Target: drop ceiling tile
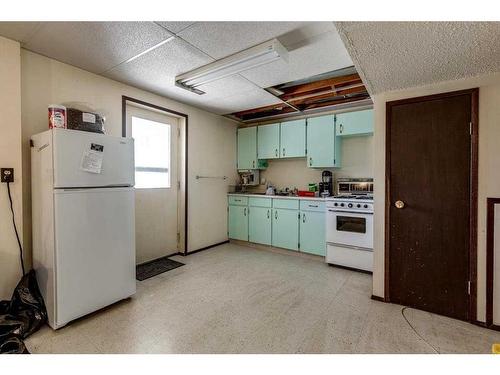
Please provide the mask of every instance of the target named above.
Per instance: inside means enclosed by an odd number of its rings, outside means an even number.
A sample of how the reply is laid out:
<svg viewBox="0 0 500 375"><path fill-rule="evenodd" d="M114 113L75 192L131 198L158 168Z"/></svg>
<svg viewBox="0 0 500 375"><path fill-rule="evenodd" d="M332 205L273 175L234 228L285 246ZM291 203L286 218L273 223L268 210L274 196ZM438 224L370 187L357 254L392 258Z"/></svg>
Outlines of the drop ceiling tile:
<svg viewBox="0 0 500 375"><path fill-rule="evenodd" d="M308 24L304 22L198 22L178 34L179 36L209 55L215 59L219 59L285 34Z"/></svg>
<svg viewBox="0 0 500 375"><path fill-rule="evenodd" d="M268 87L288 82L306 78L319 74L347 67L353 65L352 61L339 36L336 30L331 30L289 47L288 62L280 60L246 71L240 74L261 87Z"/></svg>
<svg viewBox="0 0 500 375"><path fill-rule="evenodd" d="M26 42L25 47L30 50L95 73L101 73L172 36L168 31L152 22L44 22L36 34Z"/></svg>
<svg viewBox="0 0 500 375"><path fill-rule="evenodd" d="M39 22L0 22L0 35L10 39L12 39L22 43L26 41L29 37L33 35L41 23Z"/></svg>
<svg viewBox="0 0 500 375"><path fill-rule="evenodd" d="M181 31L194 24L196 22L190 21L156 21L154 22L165 28L169 31L175 34Z"/></svg>

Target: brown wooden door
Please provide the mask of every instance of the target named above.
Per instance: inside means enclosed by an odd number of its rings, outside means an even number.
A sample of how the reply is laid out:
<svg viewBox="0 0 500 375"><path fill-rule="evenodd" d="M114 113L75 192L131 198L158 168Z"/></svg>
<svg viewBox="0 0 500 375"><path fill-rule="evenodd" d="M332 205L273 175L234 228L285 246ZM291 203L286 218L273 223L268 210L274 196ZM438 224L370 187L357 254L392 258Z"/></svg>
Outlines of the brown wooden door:
<svg viewBox="0 0 500 375"><path fill-rule="evenodd" d="M472 166L475 162L471 131L473 91L468 91L387 103L387 138L388 231L389 301L464 320L469 320L469 294L471 238L473 231L471 227L471 215L473 211L472 186L474 172ZM403 202L404 208L395 207L398 201Z"/></svg>

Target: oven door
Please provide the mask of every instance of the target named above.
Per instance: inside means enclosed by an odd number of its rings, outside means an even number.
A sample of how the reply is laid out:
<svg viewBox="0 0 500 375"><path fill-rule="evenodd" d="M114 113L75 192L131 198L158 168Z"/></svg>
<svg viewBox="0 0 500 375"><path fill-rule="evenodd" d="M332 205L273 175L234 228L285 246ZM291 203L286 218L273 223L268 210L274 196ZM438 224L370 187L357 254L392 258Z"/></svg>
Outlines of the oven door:
<svg viewBox="0 0 500 375"><path fill-rule="evenodd" d="M327 236L327 242L332 244L350 246L368 249L373 249L373 213L364 213L344 211L339 211L332 209L328 209L327 214L327 226L326 230Z"/></svg>

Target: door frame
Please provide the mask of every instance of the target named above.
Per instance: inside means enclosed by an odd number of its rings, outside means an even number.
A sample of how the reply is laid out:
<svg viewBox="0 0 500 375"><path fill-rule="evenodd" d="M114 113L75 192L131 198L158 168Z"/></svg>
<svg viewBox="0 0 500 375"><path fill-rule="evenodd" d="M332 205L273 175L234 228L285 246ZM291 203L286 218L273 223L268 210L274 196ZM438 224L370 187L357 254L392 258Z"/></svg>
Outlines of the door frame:
<svg viewBox="0 0 500 375"><path fill-rule="evenodd" d="M494 312L493 308L494 292L494 250L495 228L495 206L500 204L500 198L487 197L487 226L486 233L487 237L486 254L486 319L485 323L486 327L495 330L500 331L500 325L495 325L493 321L493 316Z"/></svg>
<svg viewBox="0 0 500 375"><path fill-rule="evenodd" d="M478 231L477 227L478 207L478 178L479 114L478 110L479 100L479 88L473 88L471 89L461 90L386 102L386 148L385 175L385 207L384 268L384 302L390 302L390 234L391 180L390 174L391 158L391 123L392 107L399 105L416 103L464 95L471 95L471 147L470 152L471 158L471 162L469 170L470 182L469 213L470 230L469 247L469 279L471 283L468 304L468 321L472 322L476 322L477 318L477 243L478 239L477 235Z"/></svg>
<svg viewBox="0 0 500 375"><path fill-rule="evenodd" d="M184 230L184 251L180 255L187 255L188 251L188 115L177 111L138 99L123 95L122 96L122 136L126 138L126 121L127 113L126 109L127 103L137 104L141 107L148 108L163 112L168 115L172 115L181 119L184 119L184 144L181 145L184 147L184 173L183 177L184 181ZM183 171L178 171L179 175L181 175ZM178 126L182 126L181 122Z"/></svg>

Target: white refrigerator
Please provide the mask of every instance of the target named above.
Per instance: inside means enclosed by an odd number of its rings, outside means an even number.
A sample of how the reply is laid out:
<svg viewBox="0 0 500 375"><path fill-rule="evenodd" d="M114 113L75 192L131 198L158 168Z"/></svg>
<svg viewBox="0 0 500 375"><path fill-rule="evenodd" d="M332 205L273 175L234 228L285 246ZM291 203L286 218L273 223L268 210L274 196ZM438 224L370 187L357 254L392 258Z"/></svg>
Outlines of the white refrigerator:
<svg viewBox="0 0 500 375"><path fill-rule="evenodd" d="M135 273L135 234L134 179L134 139L66 129L52 129L31 137L31 144L33 264L41 292L44 298L48 314L49 325L56 330L69 322L134 294L136 290Z"/></svg>

